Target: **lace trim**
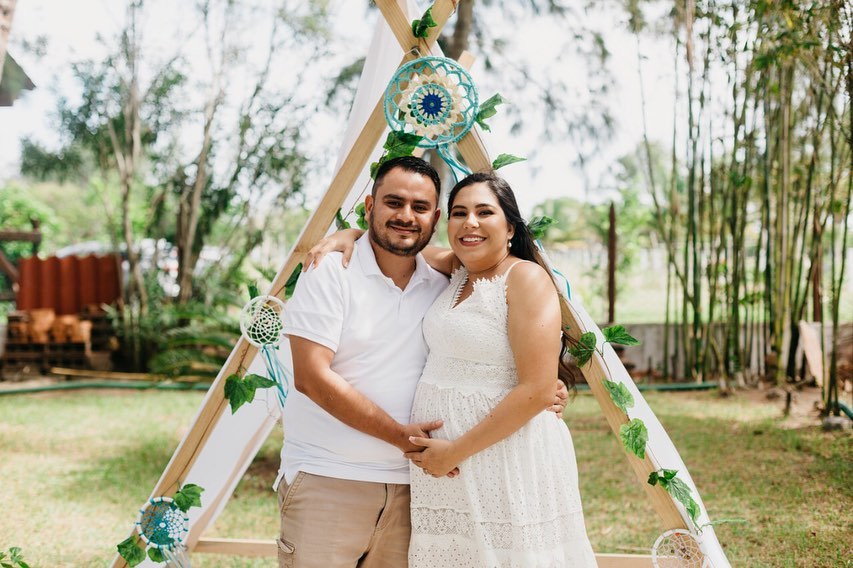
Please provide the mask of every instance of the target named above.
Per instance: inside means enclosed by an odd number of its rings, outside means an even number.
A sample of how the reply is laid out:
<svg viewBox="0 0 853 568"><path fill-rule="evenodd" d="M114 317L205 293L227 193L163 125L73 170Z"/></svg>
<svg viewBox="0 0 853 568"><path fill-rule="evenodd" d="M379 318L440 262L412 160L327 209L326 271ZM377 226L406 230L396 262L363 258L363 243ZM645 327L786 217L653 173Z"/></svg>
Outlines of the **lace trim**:
<svg viewBox="0 0 853 568"><path fill-rule="evenodd" d="M505 304L507 287L506 280L511 270L517 265L524 262L524 260L519 260L514 263L504 272L488 278L479 278L473 281L473 287L471 295L463 301L466 302L474 295L478 288L491 284L495 284L503 281L503 299ZM451 284L458 275L458 282L455 283L455 289L450 306L451 311L457 309L460 304L459 300L465 285L469 280L469 274L467 270L464 266L459 266L451 275Z"/></svg>
<svg viewBox="0 0 853 568"><path fill-rule="evenodd" d="M435 536L461 536L473 540L477 534L488 549L502 550L546 550L563 542L585 542L587 537L582 514L563 514L543 521L524 524L509 522L498 522L474 520L471 514L449 509L428 509L413 507L411 512L412 516L412 533L415 538L422 535Z"/></svg>

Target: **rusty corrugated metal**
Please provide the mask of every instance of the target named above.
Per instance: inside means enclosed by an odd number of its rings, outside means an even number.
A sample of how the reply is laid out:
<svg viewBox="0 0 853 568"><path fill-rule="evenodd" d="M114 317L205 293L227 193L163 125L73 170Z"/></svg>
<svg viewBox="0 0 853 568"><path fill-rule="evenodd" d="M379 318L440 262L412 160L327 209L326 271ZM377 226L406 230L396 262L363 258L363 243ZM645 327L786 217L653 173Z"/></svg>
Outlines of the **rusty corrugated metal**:
<svg viewBox="0 0 853 568"><path fill-rule="evenodd" d="M120 297L121 291L119 277L118 257L114 255L99 257L91 255L82 258L72 257L39 259L36 256L19 260L20 277L17 298L17 310L51 309L58 315L77 314L89 307L115 303Z"/></svg>
<svg viewBox="0 0 853 568"><path fill-rule="evenodd" d="M22 310L31 310L39 307L39 293L38 293L40 277L40 261L37 257L23 258L19 262L19 286L16 303L17 309Z"/></svg>

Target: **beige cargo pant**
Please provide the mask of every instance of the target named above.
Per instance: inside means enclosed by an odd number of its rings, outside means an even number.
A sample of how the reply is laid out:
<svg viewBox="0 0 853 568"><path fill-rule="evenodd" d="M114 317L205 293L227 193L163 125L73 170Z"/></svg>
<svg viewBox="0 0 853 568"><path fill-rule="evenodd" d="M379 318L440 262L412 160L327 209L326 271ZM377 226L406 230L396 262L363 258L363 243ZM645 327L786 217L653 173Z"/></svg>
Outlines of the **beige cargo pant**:
<svg viewBox="0 0 853 568"><path fill-rule="evenodd" d="M410 493L408 485L367 482L338 479L299 472L290 485L281 480L278 493L281 518L281 531L278 543L279 567L286 568L405 568L411 531L410 514Z"/></svg>

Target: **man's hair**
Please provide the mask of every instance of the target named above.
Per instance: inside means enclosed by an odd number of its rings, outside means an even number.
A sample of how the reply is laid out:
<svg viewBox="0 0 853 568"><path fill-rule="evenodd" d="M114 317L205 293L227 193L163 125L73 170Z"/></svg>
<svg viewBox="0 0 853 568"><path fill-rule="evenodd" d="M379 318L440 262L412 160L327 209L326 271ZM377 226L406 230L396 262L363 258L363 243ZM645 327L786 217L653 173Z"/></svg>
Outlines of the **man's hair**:
<svg viewBox="0 0 853 568"><path fill-rule="evenodd" d="M388 160L382 163L378 169L374 183L370 194L375 198L377 190L379 186L388 172L395 168L399 168L407 172L419 174L431 180L435 186L436 194L436 204L440 201L441 184L439 175L435 168L423 159L411 156L403 156Z"/></svg>

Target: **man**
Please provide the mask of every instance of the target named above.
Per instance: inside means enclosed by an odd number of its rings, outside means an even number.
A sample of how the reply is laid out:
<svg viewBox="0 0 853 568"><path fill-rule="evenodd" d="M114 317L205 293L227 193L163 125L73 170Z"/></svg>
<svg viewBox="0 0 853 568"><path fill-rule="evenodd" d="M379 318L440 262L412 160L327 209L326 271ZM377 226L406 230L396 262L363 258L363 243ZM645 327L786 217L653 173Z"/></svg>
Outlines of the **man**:
<svg viewBox="0 0 853 568"><path fill-rule="evenodd" d="M419 158L405 157L387 161L379 168L371 194L364 199L369 231L359 239L347 269L341 265L339 253L302 275L287 306L285 333L290 337L295 387L285 407L285 434L279 488L281 535L279 542L279 566L301 568L406 567L410 530L409 465L402 453L424 449L410 444L409 436L426 436L442 422L408 424L416 386L428 352L421 331L422 319L434 300L447 287L447 278L429 267L419 253L429 242L438 219L439 176L431 166Z"/></svg>

